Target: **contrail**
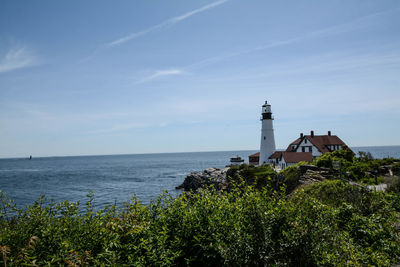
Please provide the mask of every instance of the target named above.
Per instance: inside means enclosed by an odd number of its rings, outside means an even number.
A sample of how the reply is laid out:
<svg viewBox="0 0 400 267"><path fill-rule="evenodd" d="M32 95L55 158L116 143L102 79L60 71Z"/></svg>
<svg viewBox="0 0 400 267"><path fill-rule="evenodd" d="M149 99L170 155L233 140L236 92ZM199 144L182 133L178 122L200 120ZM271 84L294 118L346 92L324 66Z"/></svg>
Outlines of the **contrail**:
<svg viewBox="0 0 400 267"><path fill-rule="evenodd" d="M138 37L159 29L169 26L171 26L184 20L192 16L207 10L211 9L224 3L228 1L229 0L220 0L207 5L206 5L202 7L191 11L185 14L171 18L159 24L150 27L144 30L138 32L132 33L123 37L113 41L105 44L104 46L107 47L113 47L119 45L136 38Z"/></svg>

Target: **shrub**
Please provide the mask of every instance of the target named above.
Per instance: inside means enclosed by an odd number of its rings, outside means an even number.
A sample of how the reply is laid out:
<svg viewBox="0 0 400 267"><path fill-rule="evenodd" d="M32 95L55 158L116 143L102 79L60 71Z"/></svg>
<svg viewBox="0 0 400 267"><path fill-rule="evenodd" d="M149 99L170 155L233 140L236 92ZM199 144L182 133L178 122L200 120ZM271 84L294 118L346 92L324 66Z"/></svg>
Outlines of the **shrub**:
<svg viewBox="0 0 400 267"><path fill-rule="evenodd" d="M235 183L239 183L243 180L247 185L251 185L255 187L260 189L276 181L277 173L271 166L267 165L260 166L256 167L247 165L243 164L239 166L234 166L229 169L227 173L227 176L231 182Z"/></svg>
<svg viewBox="0 0 400 267"><path fill-rule="evenodd" d="M348 149L341 149L343 150L338 150L328 153L326 153L316 159L314 163L315 164L319 167L333 168L332 167L332 162L334 161L338 161L341 163L342 167L346 167L350 166L353 162L353 160L354 156L352 151Z"/></svg>
<svg viewBox="0 0 400 267"><path fill-rule="evenodd" d="M298 170L297 166L290 166L286 168L280 173L284 176L284 182L286 186L287 190L288 193L292 191L297 187L299 183L298 182L299 178L298 175Z"/></svg>
<svg viewBox="0 0 400 267"><path fill-rule="evenodd" d="M400 175L400 162L398 162L392 165L392 171L394 175Z"/></svg>
<svg viewBox="0 0 400 267"><path fill-rule="evenodd" d="M369 191L338 181L326 181L307 186L287 197L283 188L276 190L269 185L258 189L245 184L233 185L231 191L217 191L211 187L195 193L185 193L174 199L166 192L146 207L134 198L119 210L114 205L96 212L92 206L94 195L90 195L84 209L77 203L47 203L44 196L26 210L18 210L10 217L0 205L0 264L13 266L36 265L102 266L106 265L155 266L188 265L192 266L260 266L279 265L306 266L329 265L369 265L386 266L397 264L400 259L400 242L396 226L400 209L400 198L396 195ZM7 209L13 206L3 193L0 199Z"/></svg>
<svg viewBox="0 0 400 267"><path fill-rule="evenodd" d="M396 193L400 193L400 177L394 177L394 178L390 184L389 183L387 191L389 192Z"/></svg>

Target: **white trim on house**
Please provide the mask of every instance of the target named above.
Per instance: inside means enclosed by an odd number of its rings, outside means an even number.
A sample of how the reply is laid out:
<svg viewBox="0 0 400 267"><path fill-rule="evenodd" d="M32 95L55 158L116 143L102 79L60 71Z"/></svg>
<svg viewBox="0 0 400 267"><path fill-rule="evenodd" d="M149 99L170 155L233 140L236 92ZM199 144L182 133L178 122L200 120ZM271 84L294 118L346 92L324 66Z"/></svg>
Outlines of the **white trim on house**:
<svg viewBox="0 0 400 267"><path fill-rule="evenodd" d="M315 147L312 143L307 137L304 137L303 139L297 147L296 152L312 152L312 156L315 157L317 157L323 154L321 152L316 146Z"/></svg>

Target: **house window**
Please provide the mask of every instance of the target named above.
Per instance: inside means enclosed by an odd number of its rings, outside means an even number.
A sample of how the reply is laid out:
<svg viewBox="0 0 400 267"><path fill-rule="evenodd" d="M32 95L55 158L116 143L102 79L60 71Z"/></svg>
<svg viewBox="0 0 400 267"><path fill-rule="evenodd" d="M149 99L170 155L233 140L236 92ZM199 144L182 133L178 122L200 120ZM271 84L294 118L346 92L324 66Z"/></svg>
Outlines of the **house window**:
<svg viewBox="0 0 400 267"><path fill-rule="evenodd" d="M302 152L305 152L305 147L302 147Z"/></svg>
<svg viewBox="0 0 400 267"><path fill-rule="evenodd" d="M295 151L296 147L294 144L292 147L292 151Z"/></svg>
<svg viewBox="0 0 400 267"><path fill-rule="evenodd" d="M307 147L309 148L309 152L312 152L312 146Z"/></svg>
<svg viewBox="0 0 400 267"><path fill-rule="evenodd" d="M307 144L307 139L306 140L305 138L304 143Z"/></svg>

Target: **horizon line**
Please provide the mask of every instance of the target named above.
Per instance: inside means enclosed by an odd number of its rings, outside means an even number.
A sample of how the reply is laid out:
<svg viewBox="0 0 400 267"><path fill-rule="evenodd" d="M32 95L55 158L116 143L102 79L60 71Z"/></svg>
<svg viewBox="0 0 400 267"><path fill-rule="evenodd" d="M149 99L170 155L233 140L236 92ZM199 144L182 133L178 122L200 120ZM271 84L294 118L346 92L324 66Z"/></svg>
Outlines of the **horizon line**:
<svg viewBox="0 0 400 267"><path fill-rule="evenodd" d="M90 157L113 156L119 156L138 155L142 155L165 154L169 154L192 153L196 153L219 152L227 152L250 151L259 151L259 147L258 149L250 149L228 150L213 150L191 151L184 151L162 152L155 152L133 153L127 153L105 154L92 154L70 155L62 155L40 156L32 157L32 159L39 158L49 158L72 157ZM357 148L380 147L400 147L400 144L396 145L369 145L353 146L349 146L349 148ZM29 159L29 156L22 157L4 157L0 156L0 160L9 159ZM281 151L287 149L285 148L279 148L275 150L277 151Z"/></svg>

